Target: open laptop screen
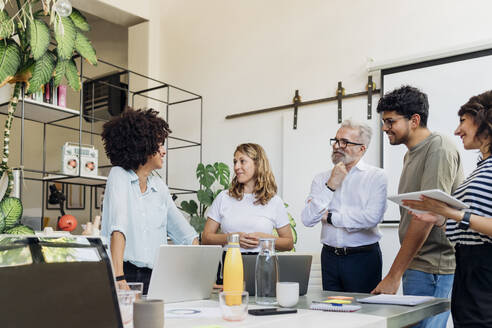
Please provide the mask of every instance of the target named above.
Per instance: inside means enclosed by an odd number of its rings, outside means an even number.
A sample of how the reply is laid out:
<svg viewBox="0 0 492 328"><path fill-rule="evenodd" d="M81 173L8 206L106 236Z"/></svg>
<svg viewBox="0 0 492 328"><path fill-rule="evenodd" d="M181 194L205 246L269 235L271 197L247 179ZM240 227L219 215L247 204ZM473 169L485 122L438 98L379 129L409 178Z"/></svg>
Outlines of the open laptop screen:
<svg viewBox="0 0 492 328"><path fill-rule="evenodd" d="M151 278L147 297L150 299L162 299L166 303L205 299L209 298L216 278L217 268L222 252L222 247L218 245L161 245L157 253Z"/></svg>
<svg viewBox="0 0 492 328"><path fill-rule="evenodd" d="M279 282L299 282L299 295L301 296L306 294L308 289L311 265L312 261L312 255L292 254L278 254L279 276ZM249 294L251 296L255 295L255 268L257 255L243 255L244 277L245 287Z"/></svg>
<svg viewBox="0 0 492 328"><path fill-rule="evenodd" d="M122 327L120 313L110 263L100 239L96 238L74 237L69 236L65 237L49 238L0 235L0 298L2 327L50 327L95 328Z"/></svg>

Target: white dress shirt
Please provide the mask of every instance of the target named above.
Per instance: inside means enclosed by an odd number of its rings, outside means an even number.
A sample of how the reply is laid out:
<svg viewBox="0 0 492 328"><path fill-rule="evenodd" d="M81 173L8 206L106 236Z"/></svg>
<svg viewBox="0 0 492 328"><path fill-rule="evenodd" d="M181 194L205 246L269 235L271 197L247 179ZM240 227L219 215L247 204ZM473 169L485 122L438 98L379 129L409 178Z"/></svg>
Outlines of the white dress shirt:
<svg viewBox="0 0 492 328"><path fill-rule="evenodd" d="M326 220L322 220L321 242L332 247L354 247L372 244L378 242L381 236L377 225L382 221L386 208L387 186L387 177L382 169L366 164L360 160L348 173L340 186L333 192L327 188L326 183L331 175L331 170L318 174L313 180L310 194L306 201L306 205L302 212L301 217L305 226L311 227L319 223L327 210L332 213L332 224L328 224Z"/></svg>

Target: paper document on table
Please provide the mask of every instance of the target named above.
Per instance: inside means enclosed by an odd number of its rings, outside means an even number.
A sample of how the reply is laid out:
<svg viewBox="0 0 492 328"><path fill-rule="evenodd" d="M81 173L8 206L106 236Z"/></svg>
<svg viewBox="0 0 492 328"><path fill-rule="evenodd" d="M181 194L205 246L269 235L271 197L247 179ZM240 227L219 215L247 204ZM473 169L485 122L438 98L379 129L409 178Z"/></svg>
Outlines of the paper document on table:
<svg viewBox="0 0 492 328"><path fill-rule="evenodd" d="M357 299L358 302L363 303L387 304L400 305L404 305L413 306L430 301L431 301L437 298L430 296L424 296L402 295L393 295L381 294L379 295L372 296L365 298Z"/></svg>
<svg viewBox="0 0 492 328"><path fill-rule="evenodd" d="M222 316L219 308L217 303L217 307L187 307L182 305L177 307L169 308L169 305L165 310L165 314L163 315L167 318L185 318L183 319L190 318L221 318Z"/></svg>
<svg viewBox="0 0 492 328"><path fill-rule="evenodd" d="M425 213L425 211L415 210L403 205L402 200L420 200L421 195L441 201L445 203L454 208L459 209L469 208L470 207L466 204L438 189L433 189L431 190L427 190L415 192L405 193L388 197L388 200L392 201L403 207L416 213Z"/></svg>

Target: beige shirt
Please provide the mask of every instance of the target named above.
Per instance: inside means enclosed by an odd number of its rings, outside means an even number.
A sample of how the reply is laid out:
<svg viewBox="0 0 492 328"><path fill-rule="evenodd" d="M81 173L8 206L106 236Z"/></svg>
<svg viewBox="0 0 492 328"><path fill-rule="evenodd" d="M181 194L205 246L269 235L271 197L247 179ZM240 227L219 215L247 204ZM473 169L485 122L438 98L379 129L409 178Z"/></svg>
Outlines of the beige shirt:
<svg viewBox="0 0 492 328"><path fill-rule="evenodd" d="M453 193L464 179L461 159L456 146L449 138L433 132L431 135L405 153L403 168L400 179L398 193L404 193L432 189L440 189L449 194ZM455 265L454 249L442 229L434 226L424 244L407 268L434 274L447 274L454 273ZM399 228L400 244L403 240L410 222L411 216L406 209L400 207L401 218Z"/></svg>

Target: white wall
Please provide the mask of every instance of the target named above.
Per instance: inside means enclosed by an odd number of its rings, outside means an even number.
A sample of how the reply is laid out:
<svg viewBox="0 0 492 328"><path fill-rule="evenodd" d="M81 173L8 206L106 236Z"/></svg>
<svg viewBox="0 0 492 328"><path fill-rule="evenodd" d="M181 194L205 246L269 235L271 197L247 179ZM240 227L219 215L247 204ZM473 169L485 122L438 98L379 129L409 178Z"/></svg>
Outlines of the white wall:
<svg viewBox="0 0 492 328"><path fill-rule="evenodd" d="M238 143L250 141L262 144L266 150L272 164L281 191L286 180L283 161L282 111L232 120L224 120L226 115L234 113L290 103L295 89L299 89L304 100L334 96L338 81L343 81L347 93L362 91L366 86L368 64L373 60L379 62L462 46L491 38L492 22L489 18L492 2L484 0L463 2L458 0L408 1L376 0L372 1L340 0L333 1L319 0L270 0L229 1L225 0L191 1L170 0L162 1L151 0L154 15L159 12L158 25L153 17L149 21L159 28L159 33L153 33L149 39L152 55L159 60L158 70L150 70L149 75L200 94L204 96L204 163L222 161L231 164L233 150ZM382 227L382 242L385 273L391 263L397 250L396 227ZM175 134L192 136L196 130L194 125L189 125L194 116L188 116L181 122L170 122ZM193 172L177 168L171 170L171 178L186 186L196 185ZM294 208L301 208L306 195L300 192L286 200ZM300 213L298 209L293 215L300 225ZM304 119L303 108L299 112L299 121ZM317 106L315 110L324 111L327 107ZM299 242L300 249L305 241L301 238ZM380 153L371 153L371 157L378 157ZM371 151L379 152L379 147L374 147ZM327 144L329 140L319 140ZM175 158L185 158L171 154Z"/></svg>
<svg viewBox="0 0 492 328"><path fill-rule="evenodd" d="M160 71L149 72L153 76L204 95L204 162L223 161L230 164L234 148L239 142L254 141L265 146L281 189L283 177L282 148L282 113L278 112L231 120L223 119L228 114L290 103L295 89L299 89L304 100L334 96L338 80L342 81L348 93L364 90L367 79L366 69L369 59L384 61L458 46L490 38L491 23L487 13L492 7L490 1L426 1L398 2L386 0L367 1L329 1L319 0L297 1L274 0L266 2L261 0L231 2L226 0L188 1L169 0L153 4L160 13L160 33L149 41L160 45ZM188 123L177 123L173 126L175 131L185 131ZM297 199L285 199L290 203L301 201L306 195L298 195ZM299 120L303 119L303 108L299 112ZM177 171L173 174L179 176L181 172Z"/></svg>
<svg viewBox="0 0 492 328"><path fill-rule="evenodd" d="M234 146L243 141L256 141L265 146L278 179L282 182L281 143L281 113L273 113L227 121L223 118L228 114L290 103L295 89L299 89L304 100L333 96L339 79L343 82L347 92L363 91L367 78L366 67L368 58L381 61L454 46L488 38L491 25L485 12L492 7L489 1L424 1L400 2L379 0L370 2L356 1L234 1L215 0L205 1L162 1L161 31L158 38L150 41L161 45L161 70L150 72L151 75L204 95L205 114L204 123L205 162L220 160L230 163Z"/></svg>

